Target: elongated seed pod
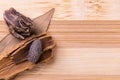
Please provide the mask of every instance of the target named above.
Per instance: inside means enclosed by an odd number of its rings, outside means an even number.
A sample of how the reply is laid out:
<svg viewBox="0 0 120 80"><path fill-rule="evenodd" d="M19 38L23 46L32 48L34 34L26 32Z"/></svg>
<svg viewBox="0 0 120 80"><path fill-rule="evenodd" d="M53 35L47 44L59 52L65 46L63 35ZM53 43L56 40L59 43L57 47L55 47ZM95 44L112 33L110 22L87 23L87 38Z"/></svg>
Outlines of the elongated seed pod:
<svg viewBox="0 0 120 80"><path fill-rule="evenodd" d="M38 39L37 39L33 41L30 47L28 55L28 59L30 62L37 63L37 62L39 59L42 53L42 42Z"/></svg>

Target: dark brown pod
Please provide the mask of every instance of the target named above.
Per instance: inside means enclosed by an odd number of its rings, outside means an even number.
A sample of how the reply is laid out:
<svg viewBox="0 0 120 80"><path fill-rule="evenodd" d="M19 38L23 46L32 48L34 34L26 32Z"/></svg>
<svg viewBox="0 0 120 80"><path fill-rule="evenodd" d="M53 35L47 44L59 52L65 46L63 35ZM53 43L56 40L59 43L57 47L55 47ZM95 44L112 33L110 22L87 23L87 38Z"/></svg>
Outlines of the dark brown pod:
<svg viewBox="0 0 120 80"><path fill-rule="evenodd" d="M28 54L28 59L30 62L37 63L37 62L39 59L42 53L42 42L38 39L37 39L33 41L30 47Z"/></svg>
<svg viewBox="0 0 120 80"><path fill-rule="evenodd" d="M7 25L11 34L17 38L21 39L25 39L27 37L31 35L32 31L32 25L33 27L32 20L30 18L26 17L20 13L15 10L14 8L10 8L10 9L5 11L4 14L4 18Z"/></svg>

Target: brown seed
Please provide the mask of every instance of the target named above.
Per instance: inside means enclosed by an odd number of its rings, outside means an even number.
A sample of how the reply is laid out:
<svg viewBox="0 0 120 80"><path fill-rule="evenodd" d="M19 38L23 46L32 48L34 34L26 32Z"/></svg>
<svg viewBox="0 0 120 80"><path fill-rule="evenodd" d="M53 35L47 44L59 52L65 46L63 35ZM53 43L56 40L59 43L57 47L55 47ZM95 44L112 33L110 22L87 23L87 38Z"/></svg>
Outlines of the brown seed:
<svg viewBox="0 0 120 80"><path fill-rule="evenodd" d="M37 62L39 59L42 53L42 42L38 39L37 39L33 41L30 47L28 55L28 59L30 62L37 63Z"/></svg>

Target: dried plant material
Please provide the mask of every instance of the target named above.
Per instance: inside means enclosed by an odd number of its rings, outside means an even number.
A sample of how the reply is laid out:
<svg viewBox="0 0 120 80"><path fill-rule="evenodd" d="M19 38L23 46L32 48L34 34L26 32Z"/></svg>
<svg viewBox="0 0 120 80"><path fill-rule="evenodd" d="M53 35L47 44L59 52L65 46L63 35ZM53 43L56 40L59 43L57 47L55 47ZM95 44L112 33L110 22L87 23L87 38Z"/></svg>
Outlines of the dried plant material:
<svg viewBox="0 0 120 80"><path fill-rule="evenodd" d="M33 41L29 49L28 56L27 57L30 62L36 63L39 59L42 53L42 44L41 40L37 39Z"/></svg>
<svg viewBox="0 0 120 80"><path fill-rule="evenodd" d="M36 34L47 32L49 28L49 25L51 21L51 17L52 17L55 10L54 8L52 9L46 13L41 16L38 17L33 20L33 22L34 28L33 28ZM39 27L41 28L38 28Z"/></svg>
<svg viewBox="0 0 120 80"><path fill-rule="evenodd" d="M35 32L36 33L32 35L24 40L20 40L14 37L10 34L9 34L1 41L0 42L0 53L1 51L0 60L0 79L4 79L5 80L9 79L14 76L21 72L32 68L37 65L36 62L40 63L41 62L45 62L52 58L53 56L52 49L53 49L55 45L53 41L51 36L46 35L46 31L48 30L51 18L54 12L54 9L52 9L43 15L34 19L33 22L34 27L33 29ZM41 41L42 49L42 53L41 50L38 52L41 52L40 57L41 58L34 60L36 61L33 61L29 59L28 60L29 50L31 45L33 41L36 40L36 39ZM38 45L34 43L33 43L34 45ZM41 47L40 45L39 48ZM31 52L30 54L32 54Z"/></svg>
<svg viewBox="0 0 120 80"><path fill-rule="evenodd" d="M33 64L35 63L28 61L30 60L27 60L26 54L24 56L24 53L29 53L28 52L29 48L32 42L29 42L29 44L24 44L23 47L20 48L13 52L13 55L10 55L4 58L0 61L0 76L1 80L3 77L4 79L8 79L13 76L20 72L24 71L25 70L33 68L36 64ZM38 61L39 62L43 62L47 60L52 57L53 57L52 53L52 49L55 45L53 42L52 38L49 37L51 36L45 36L47 37L42 37L41 39L41 37L37 39L41 40L41 41L45 39L46 39L46 41L43 42L45 43L41 42L43 43L41 44L48 44L50 40L51 41L52 41L52 44L48 46L46 46L44 45L43 49L47 48L47 50L43 51L41 56ZM22 59L26 59L25 61L18 64L16 64L16 63L20 62L18 61ZM1 62L5 62L4 64ZM47 42L47 39L50 39L48 40ZM48 47L51 46L53 47Z"/></svg>
<svg viewBox="0 0 120 80"><path fill-rule="evenodd" d="M25 38L30 36L32 33L32 25L33 27L32 20L30 18L26 17L20 13L15 10L14 8L10 8L10 9L5 11L4 15L4 19L8 26L9 30L13 36L14 36L19 39L25 39Z"/></svg>
<svg viewBox="0 0 120 80"><path fill-rule="evenodd" d="M2 55L0 55L0 59L2 59L4 56L7 56L9 52L10 53L11 51L14 51L15 48L19 48L20 45L19 44L20 42L24 43L24 41L29 41L29 40L32 40L32 38L35 38L36 37L37 38L38 36L44 36L46 34L46 32L48 30L51 19L54 12L54 9L52 9L46 13L41 16L38 17L33 20L33 24L34 24L34 31L36 32L36 35L32 35L31 37L26 38L25 40L20 40L16 38L10 34L9 34L0 41L0 54L2 54ZM37 37L36 35L38 35ZM22 46L22 43L21 46ZM17 45L16 45L17 44Z"/></svg>
<svg viewBox="0 0 120 80"><path fill-rule="evenodd" d="M34 39L37 39L35 37L33 40L26 42L22 43L22 47L21 47L16 50L10 55L9 55L11 59L12 59L16 62L14 63L19 63L19 60L22 60L19 58L23 58L21 59L26 58L26 61L27 59L28 61L27 56L29 53L28 52L30 48L31 44L32 43ZM42 46L43 49L42 52L46 51L53 48L55 45L53 41L51 36L45 36L37 38L38 39L40 39ZM41 52L41 54L42 54L42 53Z"/></svg>
<svg viewBox="0 0 120 80"><path fill-rule="evenodd" d="M9 79L17 74L26 70L27 70L31 69L35 66L37 65L28 61L26 61L18 65L14 64L13 64L12 60L10 63L10 60L11 59L6 59L6 58L3 60L8 60L9 62L7 63L3 63L6 64L8 64L9 63L10 64L5 67L6 68L0 69L0 79L8 80ZM40 62L45 62L47 60L51 58L52 50L51 49L49 50L43 53L45 54L41 55L42 57L41 59L40 57ZM4 66L5 65L3 65L3 66Z"/></svg>

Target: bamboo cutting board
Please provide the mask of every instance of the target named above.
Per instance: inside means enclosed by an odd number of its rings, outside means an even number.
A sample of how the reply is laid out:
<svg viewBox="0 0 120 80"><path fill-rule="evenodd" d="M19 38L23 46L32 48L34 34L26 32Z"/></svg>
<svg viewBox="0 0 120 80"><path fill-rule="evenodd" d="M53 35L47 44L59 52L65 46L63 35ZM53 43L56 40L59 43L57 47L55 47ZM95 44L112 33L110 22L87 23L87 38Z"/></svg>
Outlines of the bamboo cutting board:
<svg viewBox="0 0 120 80"><path fill-rule="evenodd" d="M39 80L86 80L114 80L119 80L120 78L120 21L88 21L73 20L69 21L52 21L50 26L49 33L50 34L52 35L57 45L57 46L54 52L54 59L49 62L45 64L40 64L35 68L29 71L26 71L18 75L15 79L16 80L34 80L32 79ZM0 39L4 38L8 33L8 30L6 26L3 21L0 21Z"/></svg>

